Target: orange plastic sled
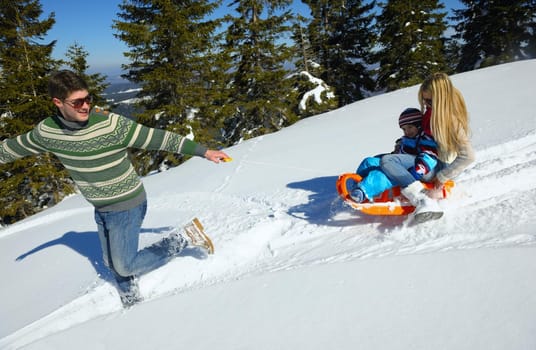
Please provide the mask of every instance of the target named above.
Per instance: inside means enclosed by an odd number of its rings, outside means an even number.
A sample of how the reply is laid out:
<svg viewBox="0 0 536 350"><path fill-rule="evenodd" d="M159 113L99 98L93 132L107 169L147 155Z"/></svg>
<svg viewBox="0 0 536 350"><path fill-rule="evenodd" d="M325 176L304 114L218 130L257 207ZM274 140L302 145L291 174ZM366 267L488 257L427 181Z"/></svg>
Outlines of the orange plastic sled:
<svg viewBox="0 0 536 350"><path fill-rule="evenodd" d="M413 212L415 208L401 193L399 185L385 191L371 201L366 200L360 203L352 199L347 188L348 179L354 182L359 182L363 179L360 175L353 173L347 173L339 176L336 185L337 191L340 197L349 205L353 208L369 215L407 215ZM453 180L448 180L440 191L439 198L447 198L455 184ZM423 182L424 187L430 190L434 189L434 184Z"/></svg>

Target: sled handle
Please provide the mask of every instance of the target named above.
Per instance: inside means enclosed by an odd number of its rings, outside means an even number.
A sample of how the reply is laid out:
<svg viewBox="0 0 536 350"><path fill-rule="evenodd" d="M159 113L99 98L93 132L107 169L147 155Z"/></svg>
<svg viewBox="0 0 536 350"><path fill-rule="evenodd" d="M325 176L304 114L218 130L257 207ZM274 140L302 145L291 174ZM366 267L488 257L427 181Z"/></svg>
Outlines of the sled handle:
<svg viewBox="0 0 536 350"><path fill-rule="evenodd" d="M351 199L351 197L347 188L347 179L351 179L356 182L360 182L363 178L361 176L355 173L346 173L339 176L337 181L336 184L337 191L340 197L345 200L347 199Z"/></svg>

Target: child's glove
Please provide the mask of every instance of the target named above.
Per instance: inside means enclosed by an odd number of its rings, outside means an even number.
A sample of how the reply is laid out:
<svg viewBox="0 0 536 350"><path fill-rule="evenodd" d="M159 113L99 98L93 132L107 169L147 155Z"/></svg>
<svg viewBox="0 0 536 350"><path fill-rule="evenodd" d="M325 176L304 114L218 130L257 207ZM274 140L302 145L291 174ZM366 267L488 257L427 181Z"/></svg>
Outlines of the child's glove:
<svg viewBox="0 0 536 350"><path fill-rule="evenodd" d="M429 172L425 165L421 163L419 163L415 165L415 167L410 168L409 171L413 176L416 180L421 180L423 176L427 174Z"/></svg>
<svg viewBox="0 0 536 350"><path fill-rule="evenodd" d="M408 169L411 174L417 180L423 179L422 178L422 177L430 172L430 170L426 165L424 162L422 162L418 157L415 161L415 166L409 169Z"/></svg>
<svg viewBox="0 0 536 350"><path fill-rule="evenodd" d="M423 153L418 156L415 160L415 166L407 170L413 175L416 180L421 180L423 176L429 173L437 164L437 160L433 157L427 154Z"/></svg>

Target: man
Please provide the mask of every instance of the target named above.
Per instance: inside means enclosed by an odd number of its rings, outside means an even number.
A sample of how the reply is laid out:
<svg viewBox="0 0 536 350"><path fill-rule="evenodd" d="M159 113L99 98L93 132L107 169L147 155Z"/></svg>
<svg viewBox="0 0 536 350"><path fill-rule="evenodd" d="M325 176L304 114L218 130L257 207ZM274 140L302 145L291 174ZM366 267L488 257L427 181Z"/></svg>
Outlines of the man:
<svg viewBox="0 0 536 350"><path fill-rule="evenodd" d="M55 154L68 171L82 194L95 208L95 216L105 264L110 268L116 277L123 302L128 305L138 300L136 277L163 264L179 253L188 243L209 248L210 240L201 231L196 235L189 230L186 238L179 234L173 234L152 246L138 251L140 229L147 209L146 192L127 155L127 148L139 148L149 150L161 150L203 157L216 163L230 158L223 151L211 150L184 137L164 130L149 128L117 114L91 109L92 98L89 94L87 83L79 76L69 70L62 70L52 75L49 80L49 94L58 110L58 114L41 121L31 132L3 141L0 145L0 165L22 157L47 152Z"/></svg>

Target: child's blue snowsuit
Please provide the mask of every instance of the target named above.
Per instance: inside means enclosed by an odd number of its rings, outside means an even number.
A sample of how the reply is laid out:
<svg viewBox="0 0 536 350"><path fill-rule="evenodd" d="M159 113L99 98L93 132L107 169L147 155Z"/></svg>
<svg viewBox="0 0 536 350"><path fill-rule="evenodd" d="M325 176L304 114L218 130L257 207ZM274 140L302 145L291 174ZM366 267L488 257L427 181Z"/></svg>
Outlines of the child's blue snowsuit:
<svg viewBox="0 0 536 350"><path fill-rule="evenodd" d="M389 178L383 173L380 167L381 155L377 155L377 156L365 158L360 164L356 171L356 173L362 177L362 181L359 183L359 187L370 201L375 196L392 187L393 185Z"/></svg>
<svg viewBox="0 0 536 350"><path fill-rule="evenodd" d="M410 169L410 171L418 181L424 175L437 170L436 168L440 163L437 157L437 145L434 139L422 132L416 138L410 138L405 136L398 140L399 146L397 153L416 155L415 166ZM355 172L363 178L358 186L369 200L386 190L395 186L381 169L380 164L381 158L385 154L365 158L360 164Z"/></svg>

